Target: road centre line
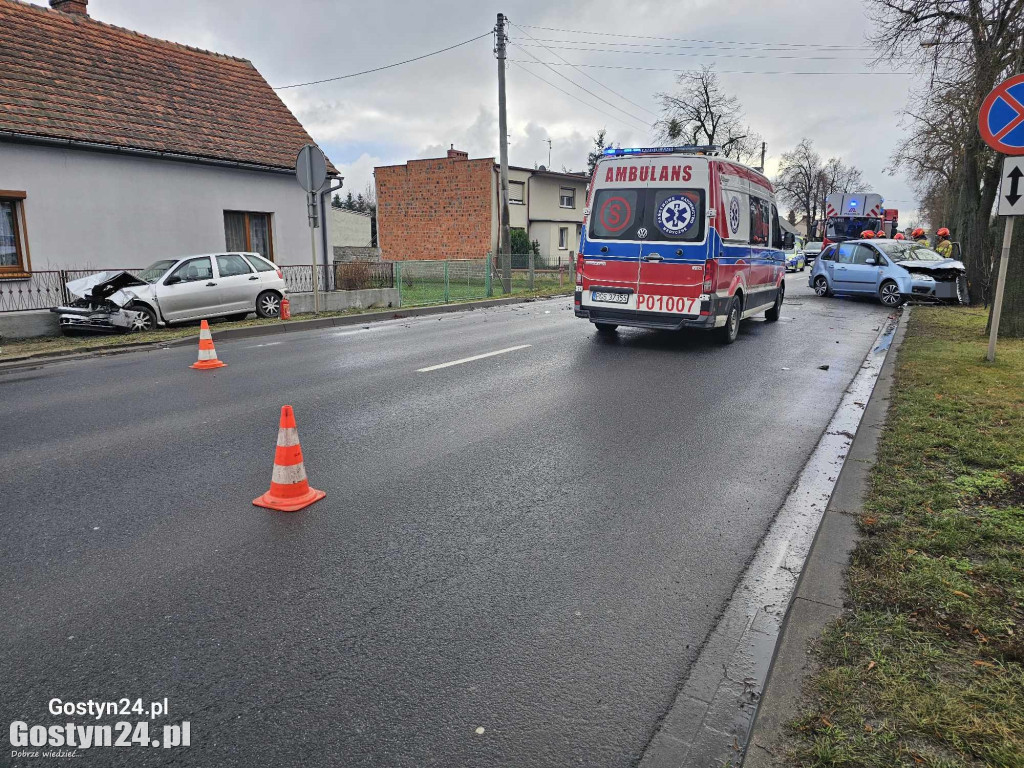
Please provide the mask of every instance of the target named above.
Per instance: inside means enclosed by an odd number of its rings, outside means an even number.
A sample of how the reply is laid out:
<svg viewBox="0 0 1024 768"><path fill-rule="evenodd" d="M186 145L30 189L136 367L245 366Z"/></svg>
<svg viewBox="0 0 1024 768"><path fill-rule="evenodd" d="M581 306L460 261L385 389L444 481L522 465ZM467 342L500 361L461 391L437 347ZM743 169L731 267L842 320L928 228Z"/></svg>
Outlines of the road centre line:
<svg viewBox="0 0 1024 768"><path fill-rule="evenodd" d="M504 354L526 348L531 347L531 344L524 344L503 349L477 355L436 365L423 368L416 370L420 373L433 371L486 358Z"/></svg>

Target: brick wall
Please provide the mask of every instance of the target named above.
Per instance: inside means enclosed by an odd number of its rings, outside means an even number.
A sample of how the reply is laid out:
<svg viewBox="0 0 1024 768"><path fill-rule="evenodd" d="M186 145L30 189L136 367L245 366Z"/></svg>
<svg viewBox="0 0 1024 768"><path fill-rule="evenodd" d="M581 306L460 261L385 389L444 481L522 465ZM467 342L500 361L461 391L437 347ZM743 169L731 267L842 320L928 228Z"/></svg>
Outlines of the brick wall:
<svg viewBox="0 0 1024 768"><path fill-rule="evenodd" d="M406 165L375 168L378 209L378 241L384 260L483 258L491 248L493 158L471 160L455 150L445 158L408 161Z"/></svg>

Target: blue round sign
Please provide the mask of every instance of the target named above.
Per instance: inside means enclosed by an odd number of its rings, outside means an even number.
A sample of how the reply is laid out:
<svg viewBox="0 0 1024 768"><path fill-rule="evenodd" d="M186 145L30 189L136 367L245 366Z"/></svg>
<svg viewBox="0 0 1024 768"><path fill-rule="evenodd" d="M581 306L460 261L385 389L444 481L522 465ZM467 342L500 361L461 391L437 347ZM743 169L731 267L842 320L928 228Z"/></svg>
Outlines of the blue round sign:
<svg viewBox="0 0 1024 768"><path fill-rule="evenodd" d="M691 199L684 195L674 195L665 199L658 208L656 219L659 228L666 234L672 236L678 236L683 234L691 228L696 221L696 207Z"/></svg>
<svg viewBox="0 0 1024 768"><path fill-rule="evenodd" d="M978 122L979 132L986 143L997 152L1010 155L1024 155L1024 75L1018 75L1008 79L996 87L985 99L979 113Z"/></svg>

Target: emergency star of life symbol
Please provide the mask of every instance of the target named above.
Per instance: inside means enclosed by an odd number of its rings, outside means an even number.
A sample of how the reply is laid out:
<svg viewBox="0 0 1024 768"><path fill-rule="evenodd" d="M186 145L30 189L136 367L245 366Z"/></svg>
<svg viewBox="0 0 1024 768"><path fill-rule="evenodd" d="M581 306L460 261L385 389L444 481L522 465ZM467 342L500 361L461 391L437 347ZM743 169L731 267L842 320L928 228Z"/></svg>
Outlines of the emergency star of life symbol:
<svg viewBox="0 0 1024 768"><path fill-rule="evenodd" d="M1024 155L1024 75L1016 75L1003 82L990 92L984 101L979 113L978 122L979 132L986 143L997 152L1010 155Z"/></svg>
<svg viewBox="0 0 1024 768"><path fill-rule="evenodd" d="M733 234L737 233L740 227L741 210L738 196L730 198L729 211L729 216L730 230Z"/></svg>
<svg viewBox="0 0 1024 768"><path fill-rule="evenodd" d="M687 231L693 224L696 217L696 212L694 204L689 198L683 195L674 195L664 200L658 209L657 222L660 229L668 235L680 235Z"/></svg>

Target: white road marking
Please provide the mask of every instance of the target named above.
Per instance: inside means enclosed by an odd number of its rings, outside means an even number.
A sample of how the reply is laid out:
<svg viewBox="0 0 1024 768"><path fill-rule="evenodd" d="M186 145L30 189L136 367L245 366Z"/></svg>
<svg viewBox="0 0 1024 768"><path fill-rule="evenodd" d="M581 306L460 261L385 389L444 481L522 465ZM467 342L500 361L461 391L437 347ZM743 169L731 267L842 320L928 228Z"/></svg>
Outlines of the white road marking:
<svg viewBox="0 0 1024 768"><path fill-rule="evenodd" d="M278 345L284 343L283 341L273 341L275 342L262 343L246 347L246 349L259 348L273 346Z"/></svg>
<svg viewBox="0 0 1024 768"><path fill-rule="evenodd" d="M486 353L419 369L416 372L429 372L457 365L474 361L499 355L530 347L530 344L524 344Z"/></svg>

